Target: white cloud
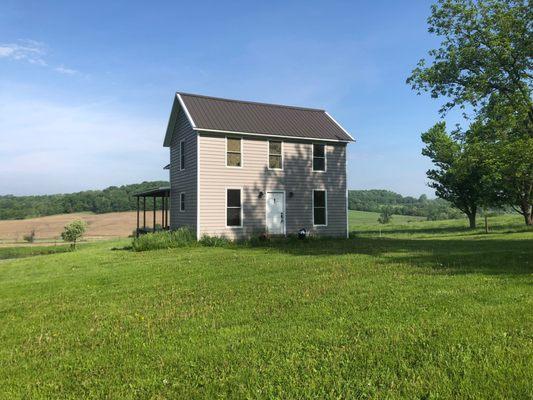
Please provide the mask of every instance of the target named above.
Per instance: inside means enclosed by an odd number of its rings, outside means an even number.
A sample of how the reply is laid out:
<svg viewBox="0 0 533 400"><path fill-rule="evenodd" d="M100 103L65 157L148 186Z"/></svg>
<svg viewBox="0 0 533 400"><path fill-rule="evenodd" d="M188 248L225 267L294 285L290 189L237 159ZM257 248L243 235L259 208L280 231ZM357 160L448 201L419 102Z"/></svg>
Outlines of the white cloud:
<svg viewBox="0 0 533 400"><path fill-rule="evenodd" d="M0 93L0 194L31 194L74 191L156 179L168 179L168 174L161 169L168 161L168 150L162 147L165 121L157 121L120 110L116 103L107 102L76 105L17 95L9 96Z"/></svg>
<svg viewBox="0 0 533 400"><path fill-rule="evenodd" d="M44 59L46 53L46 49L43 43L31 40L21 40L17 43L0 44L0 58L6 58L16 60L22 60L30 63L44 66L47 65Z"/></svg>
<svg viewBox="0 0 533 400"><path fill-rule="evenodd" d="M78 71L70 68L64 67L62 64L54 69L55 71L61 73L61 74L72 75L78 74Z"/></svg>
<svg viewBox="0 0 533 400"><path fill-rule="evenodd" d="M24 61L33 64L45 67L49 66L48 62L45 60L48 54L47 47L44 43L32 40L20 40L15 43L0 43L0 58L8 59L18 61ZM59 73L66 75L75 75L80 73L76 70L62 65L54 67L50 66L51 69Z"/></svg>

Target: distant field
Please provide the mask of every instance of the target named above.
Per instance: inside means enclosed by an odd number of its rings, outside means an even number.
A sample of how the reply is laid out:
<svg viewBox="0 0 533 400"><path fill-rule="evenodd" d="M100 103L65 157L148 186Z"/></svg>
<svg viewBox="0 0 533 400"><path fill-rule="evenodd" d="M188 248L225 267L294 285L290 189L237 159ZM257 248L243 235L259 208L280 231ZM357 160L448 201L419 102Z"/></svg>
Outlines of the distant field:
<svg viewBox="0 0 533 400"><path fill-rule="evenodd" d="M60 235L65 225L75 220L85 220L88 224L88 229L86 237L89 239L95 239L125 237L129 236L136 227L136 212L133 211L129 212L121 212L101 214L81 213L64 214L20 220L0 220L0 243L5 242L11 243L16 242L23 243L23 235L30 233L31 230L35 230L37 242L50 242L56 240L60 240ZM147 223L152 224L152 213L147 211ZM161 214L156 212L157 223L160 223Z"/></svg>
<svg viewBox="0 0 533 400"><path fill-rule="evenodd" d="M359 211L349 210L349 223L350 227L366 225L378 225L378 219L380 214L376 212ZM424 221L427 219L424 217L413 216L397 215L393 215L392 220L390 224L393 225L404 224L419 221Z"/></svg>
<svg viewBox="0 0 533 400"><path fill-rule="evenodd" d="M0 220L0 243L24 243L23 236L35 229L37 243L52 242L60 239L60 235L65 225L75 220L81 219L88 222L88 231L86 235L87 240L96 239L128 237L136 227L136 211L130 212L121 212L100 214L84 213L63 214L22 220ZM368 226L377 224L378 213L359 211L350 211L350 226ZM404 224L424 220L424 217L402 216L394 216L391 225ZM152 221L152 213L147 211L147 222L151 227ZM160 223L160 212L156 212L156 222Z"/></svg>
<svg viewBox="0 0 533 400"><path fill-rule="evenodd" d="M136 211L100 214L82 213L63 214L22 220L0 220L0 244L24 244L23 235L27 234L33 229L36 233L36 244L53 243L60 240L60 235L65 225L79 218L88 222L88 231L85 239L93 240L126 237L130 235L136 226ZM425 217L394 215L390 224L380 225L377 221L380 213L350 210L349 217L350 230L361 231L391 231L405 225L408 229L413 228L419 229L461 225L467 226L467 219L440 221L426 221ZM491 220L497 221L496 226L504 221L507 227L510 223L519 226L523 225L519 215L505 217L491 218ZM147 211L147 224L152 225L152 213ZM160 223L161 214L156 212L156 222ZM483 222L480 217L479 222L480 228Z"/></svg>

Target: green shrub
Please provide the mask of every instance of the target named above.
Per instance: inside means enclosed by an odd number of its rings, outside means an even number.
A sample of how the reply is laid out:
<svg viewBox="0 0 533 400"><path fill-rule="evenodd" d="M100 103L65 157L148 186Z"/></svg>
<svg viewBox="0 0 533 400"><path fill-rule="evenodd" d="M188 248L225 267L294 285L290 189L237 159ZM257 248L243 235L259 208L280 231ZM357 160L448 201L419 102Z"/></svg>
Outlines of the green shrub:
<svg viewBox="0 0 533 400"><path fill-rule="evenodd" d="M30 243L34 243L35 239L35 230L33 230L28 234L23 235L23 239L27 242Z"/></svg>
<svg viewBox="0 0 533 400"><path fill-rule="evenodd" d="M133 240L132 245L133 250L138 251L143 251L161 249L175 248L188 246L196 244L196 235L188 228L184 227L171 231L166 231L144 234Z"/></svg>
<svg viewBox="0 0 533 400"><path fill-rule="evenodd" d="M87 226L87 222L80 220L76 220L64 227L64 231L61 234L62 239L67 242L71 242L71 249L75 250L77 241L81 239L86 230Z"/></svg>
<svg viewBox="0 0 533 400"><path fill-rule="evenodd" d="M223 247L228 245L232 243L231 240L228 239L224 237L218 236L212 236L204 235L199 242L202 246L211 247Z"/></svg>
<svg viewBox="0 0 533 400"><path fill-rule="evenodd" d="M391 222L392 220L393 208L389 206L384 206L386 207L382 207L381 213L377 221L381 224L387 224Z"/></svg>

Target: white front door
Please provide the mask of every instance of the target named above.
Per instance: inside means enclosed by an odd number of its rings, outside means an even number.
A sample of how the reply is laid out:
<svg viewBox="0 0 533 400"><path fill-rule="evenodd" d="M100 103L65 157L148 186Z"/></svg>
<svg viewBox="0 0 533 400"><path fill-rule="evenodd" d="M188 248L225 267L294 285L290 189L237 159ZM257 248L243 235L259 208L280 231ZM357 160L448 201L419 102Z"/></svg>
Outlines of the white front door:
<svg viewBox="0 0 533 400"><path fill-rule="evenodd" d="M282 235L286 232L284 231L285 221L284 192L267 192L266 201L266 222L267 232L270 234L278 235Z"/></svg>

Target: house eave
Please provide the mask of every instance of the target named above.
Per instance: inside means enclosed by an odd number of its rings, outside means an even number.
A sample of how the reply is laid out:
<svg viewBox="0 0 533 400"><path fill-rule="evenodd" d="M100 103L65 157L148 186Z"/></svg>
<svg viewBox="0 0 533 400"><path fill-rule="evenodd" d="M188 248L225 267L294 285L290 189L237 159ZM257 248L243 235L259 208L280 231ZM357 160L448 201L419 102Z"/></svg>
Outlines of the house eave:
<svg viewBox="0 0 533 400"><path fill-rule="evenodd" d="M187 118L193 129L195 129L195 124L180 94L176 93L173 104L167 128L163 145L165 147L170 147L175 126L180 106L185 113Z"/></svg>
<svg viewBox="0 0 533 400"><path fill-rule="evenodd" d="M356 140L349 140L331 139L312 137L303 137L283 135L269 134L249 132L222 130L195 127L194 130L200 133L203 132L209 133L226 134L231 134L249 136L264 138L266 137L279 138L290 140L295 140L318 141L330 142L339 143L349 143Z"/></svg>

